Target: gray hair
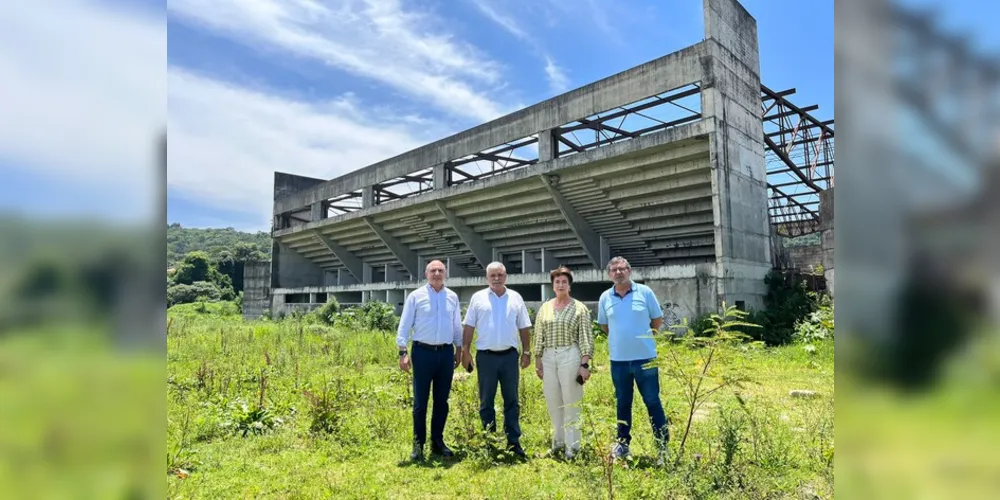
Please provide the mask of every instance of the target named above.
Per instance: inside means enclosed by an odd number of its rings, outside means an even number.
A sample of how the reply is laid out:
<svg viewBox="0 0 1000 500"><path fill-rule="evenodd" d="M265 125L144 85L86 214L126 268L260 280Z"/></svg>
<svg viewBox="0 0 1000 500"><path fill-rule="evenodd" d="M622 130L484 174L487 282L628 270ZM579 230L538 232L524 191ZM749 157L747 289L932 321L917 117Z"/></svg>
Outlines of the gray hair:
<svg viewBox="0 0 1000 500"><path fill-rule="evenodd" d="M619 256L614 257L608 262L606 270L610 272L614 265L622 262L625 264L626 268L631 269L631 267L626 258Z"/></svg>
<svg viewBox="0 0 1000 500"><path fill-rule="evenodd" d="M501 270L505 273L506 273L506 269L504 265L500 262L496 261L489 263L486 268L486 272L488 275L491 270Z"/></svg>

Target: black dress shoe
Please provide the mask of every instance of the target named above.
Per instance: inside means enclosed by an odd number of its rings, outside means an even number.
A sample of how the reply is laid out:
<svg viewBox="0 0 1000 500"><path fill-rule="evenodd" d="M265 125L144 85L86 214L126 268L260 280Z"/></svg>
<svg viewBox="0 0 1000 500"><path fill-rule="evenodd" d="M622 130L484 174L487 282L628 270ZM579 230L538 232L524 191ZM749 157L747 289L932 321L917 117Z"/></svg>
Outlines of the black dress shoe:
<svg viewBox="0 0 1000 500"><path fill-rule="evenodd" d="M431 453L434 454L440 455L445 458L450 458L454 455L452 451L442 442L437 443L432 443L431 448Z"/></svg>
<svg viewBox="0 0 1000 500"><path fill-rule="evenodd" d="M423 445L418 443L413 444L413 449L411 453L410 458L414 461L423 459Z"/></svg>
<svg viewBox="0 0 1000 500"><path fill-rule="evenodd" d="M512 443L508 445L508 450L521 459L526 459L527 455L519 443Z"/></svg>

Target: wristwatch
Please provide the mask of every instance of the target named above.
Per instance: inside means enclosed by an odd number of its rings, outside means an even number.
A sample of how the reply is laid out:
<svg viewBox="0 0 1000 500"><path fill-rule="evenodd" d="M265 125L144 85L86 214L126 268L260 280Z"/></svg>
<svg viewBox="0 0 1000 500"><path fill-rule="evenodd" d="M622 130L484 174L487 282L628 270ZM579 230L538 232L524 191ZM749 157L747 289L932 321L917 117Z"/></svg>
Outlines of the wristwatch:
<svg viewBox="0 0 1000 500"><path fill-rule="evenodd" d="M399 350L399 357L403 357L403 356L407 355L407 350Z"/></svg>
<svg viewBox="0 0 1000 500"><path fill-rule="evenodd" d="M580 366L589 370L589 363L581 363L581 365Z"/></svg>

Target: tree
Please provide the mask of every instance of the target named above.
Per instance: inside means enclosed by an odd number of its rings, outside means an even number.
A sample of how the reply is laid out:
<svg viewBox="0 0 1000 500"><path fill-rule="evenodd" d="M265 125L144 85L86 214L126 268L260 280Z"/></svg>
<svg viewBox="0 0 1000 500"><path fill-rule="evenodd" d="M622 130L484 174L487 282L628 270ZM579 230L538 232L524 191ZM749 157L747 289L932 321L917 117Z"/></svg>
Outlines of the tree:
<svg viewBox="0 0 1000 500"><path fill-rule="evenodd" d="M202 251L195 251L187 254L178 267L176 272L173 276L174 283L190 285L197 281L210 282L214 282L213 275L218 273L212 265L208 254Z"/></svg>

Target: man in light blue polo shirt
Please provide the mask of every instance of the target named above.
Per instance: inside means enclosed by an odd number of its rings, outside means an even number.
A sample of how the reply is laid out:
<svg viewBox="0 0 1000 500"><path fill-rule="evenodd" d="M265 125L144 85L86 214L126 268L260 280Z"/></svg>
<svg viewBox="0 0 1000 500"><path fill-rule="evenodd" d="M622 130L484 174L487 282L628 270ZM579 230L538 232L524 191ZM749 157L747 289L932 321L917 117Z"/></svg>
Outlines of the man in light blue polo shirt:
<svg viewBox="0 0 1000 500"><path fill-rule="evenodd" d="M642 367L657 357L656 344L652 336L653 332L660 332L663 326L663 315L657 297L648 286L631 281L631 267L624 257L615 257L608 263L608 274L615 285L600 296L598 307L598 322L601 328L608 336L612 380L617 401L618 441L613 451L615 458L628 457L631 438L632 408L634 392L633 382L638 389L649 415L661 462L665 459L669 434L666 417L660 398L659 390L658 367Z"/></svg>

